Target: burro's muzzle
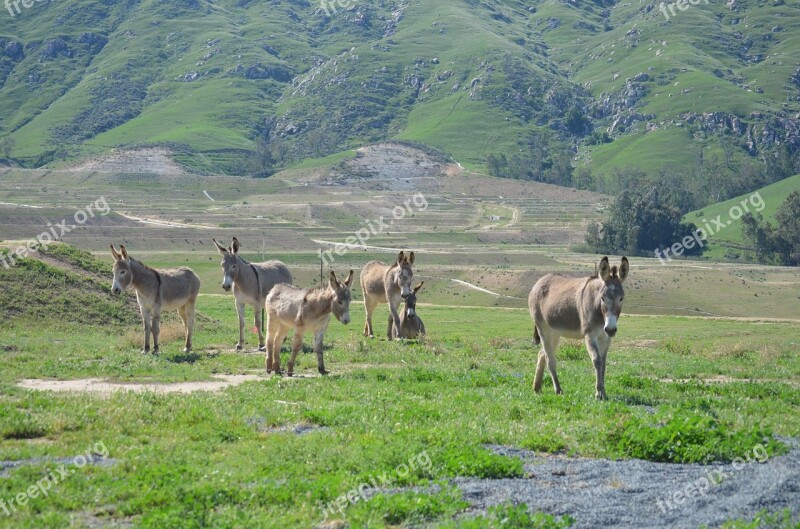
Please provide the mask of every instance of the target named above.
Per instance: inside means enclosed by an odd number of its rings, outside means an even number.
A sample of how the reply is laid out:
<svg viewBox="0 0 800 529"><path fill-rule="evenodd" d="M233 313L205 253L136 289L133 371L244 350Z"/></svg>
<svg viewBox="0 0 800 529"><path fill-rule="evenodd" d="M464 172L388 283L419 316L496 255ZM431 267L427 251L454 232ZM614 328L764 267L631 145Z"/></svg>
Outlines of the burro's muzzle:
<svg viewBox="0 0 800 529"><path fill-rule="evenodd" d="M223 290L227 291L226 292L231 290L233 282L233 280L231 276L226 275L223 279L222 286Z"/></svg>
<svg viewBox="0 0 800 529"><path fill-rule="evenodd" d="M614 337L617 331L617 325L618 319L616 315L612 314L607 314L605 321L604 330L606 334L610 337Z"/></svg>

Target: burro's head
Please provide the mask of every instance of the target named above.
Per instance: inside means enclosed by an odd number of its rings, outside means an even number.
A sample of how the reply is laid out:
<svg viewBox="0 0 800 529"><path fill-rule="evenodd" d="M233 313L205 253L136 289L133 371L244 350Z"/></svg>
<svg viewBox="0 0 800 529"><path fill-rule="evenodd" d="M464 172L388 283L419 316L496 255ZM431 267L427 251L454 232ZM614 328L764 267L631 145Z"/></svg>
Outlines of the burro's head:
<svg viewBox="0 0 800 529"><path fill-rule="evenodd" d="M120 245L120 252L116 250L112 243L110 247L115 261L113 267L112 293L118 295L128 288L132 280L132 275L130 261L127 251L124 245Z"/></svg>
<svg viewBox="0 0 800 529"><path fill-rule="evenodd" d="M627 277L629 272L629 263L626 257L622 257L621 263L619 267L610 265L608 257L604 257L600 262L599 267L599 277L603 282L603 286L600 292L600 307L604 321L604 331L609 337L613 337L616 333L619 318L621 314L624 297L624 292L623 283Z"/></svg>
<svg viewBox="0 0 800 529"><path fill-rule="evenodd" d="M414 320L416 316L417 294L424 284L424 280L411 290L411 292L405 299L405 317L409 320Z"/></svg>
<svg viewBox="0 0 800 529"><path fill-rule="evenodd" d="M351 288L353 276L353 270L350 270L348 278L344 282L340 282L336 277L335 272L331 271L329 279L329 288L333 290L334 294L331 307L331 311L338 320L345 325L350 323L351 319L349 310L351 299Z"/></svg>
<svg viewBox="0 0 800 529"><path fill-rule="evenodd" d="M239 274L241 265L238 253L240 246L238 239L234 237L229 247L225 247L216 241L216 239L212 239L219 252L222 256L221 266L223 270L223 277L222 288L226 291L230 291Z"/></svg>
<svg viewBox="0 0 800 529"><path fill-rule="evenodd" d="M396 261L396 268L394 280L395 284L401 289L401 296L404 300L412 292L413 271L412 267L415 261L415 255L413 251L406 254L402 251L398 255Z"/></svg>

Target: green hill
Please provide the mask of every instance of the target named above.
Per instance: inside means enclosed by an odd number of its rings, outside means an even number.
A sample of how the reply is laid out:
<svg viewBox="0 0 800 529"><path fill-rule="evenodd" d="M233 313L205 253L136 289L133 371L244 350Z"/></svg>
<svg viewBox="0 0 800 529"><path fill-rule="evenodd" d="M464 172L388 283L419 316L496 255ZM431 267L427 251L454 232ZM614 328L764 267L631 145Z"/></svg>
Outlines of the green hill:
<svg viewBox="0 0 800 529"><path fill-rule="evenodd" d="M782 203L791 192L800 190L800 175L796 175L755 191L727 201L718 203L700 210L687 214L683 220L693 223L699 227L706 225L714 227L713 219L718 219L725 227L708 237L710 244L703 256L715 258L737 259L748 247L743 239L742 224L738 217L738 208L745 212L745 207L753 213L760 212L767 221L775 222L775 214Z"/></svg>
<svg viewBox="0 0 800 529"><path fill-rule="evenodd" d="M0 139L8 135L16 142L9 154L18 163L31 166L105 152L118 146L168 145L183 164L196 171L250 174L274 165L285 167L384 139L414 140L443 150L467 166L483 168L488 154L504 154L517 174L533 160L548 168L564 156L606 178L619 168L637 166L652 174L667 163L691 171L701 156L724 158L729 173L737 162L779 145L796 154L800 148L800 9L790 1L737 0L730 9L724 2L699 3L667 20L655 4L594 0L399 0L328 2L325 6L305 0L274 0L266 4L244 0L201 3L196 0L101 2L78 0L70 3L38 3L0 17Z"/></svg>

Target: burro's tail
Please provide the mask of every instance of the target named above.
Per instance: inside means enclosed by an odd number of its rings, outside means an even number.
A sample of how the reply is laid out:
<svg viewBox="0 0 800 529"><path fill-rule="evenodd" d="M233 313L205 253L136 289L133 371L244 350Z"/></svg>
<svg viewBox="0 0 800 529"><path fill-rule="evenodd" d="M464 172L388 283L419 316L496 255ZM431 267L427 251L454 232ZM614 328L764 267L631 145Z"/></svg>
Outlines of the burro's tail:
<svg viewBox="0 0 800 529"><path fill-rule="evenodd" d="M534 325L534 331L533 342L534 346L541 344L541 340L538 329L539 328Z"/></svg>

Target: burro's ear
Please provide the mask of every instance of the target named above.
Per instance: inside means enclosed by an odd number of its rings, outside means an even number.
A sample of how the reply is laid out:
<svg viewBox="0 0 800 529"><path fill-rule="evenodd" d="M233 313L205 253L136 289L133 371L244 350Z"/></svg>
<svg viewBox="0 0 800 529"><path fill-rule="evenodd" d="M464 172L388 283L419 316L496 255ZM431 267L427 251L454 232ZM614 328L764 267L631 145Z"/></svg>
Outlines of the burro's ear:
<svg viewBox="0 0 800 529"><path fill-rule="evenodd" d="M397 257L396 263L399 264L403 264L404 260L406 259L405 255L403 251L400 251Z"/></svg>
<svg viewBox="0 0 800 529"><path fill-rule="evenodd" d="M627 277L629 273L629 262L627 257L623 256L621 262L619 270L619 277L621 282L624 282Z"/></svg>
<svg viewBox="0 0 800 529"><path fill-rule="evenodd" d="M224 256L228 253L228 250L215 239L213 237L212 240L217 248L220 254Z"/></svg>
<svg viewBox="0 0 800 529"><path fill-rule="evenodd" d="M238 253L240 246L239 240L235 237L233 237L231 246L231 250L233 254L238 254Z"/></svg>
<svg viewBox="0 0 800 529"><path fill-rule="evenodd" d="M124 245L120 245L120 248L121 254L124 260L128 260L128 256L129 257L125 246Z"/></svg>
<svg viewBox="0 0 800 529"><path fill-rule="evenodd" d="M120 261L124 258L118 253L113 244L111 244L110 247L113 258L114 256L115 261Z"/></svg>
<svg viewBox="0 0 800 529"><path fill-rule="evenodd" d="M412 251L411 251L408 258L408 263L409 265L413 265L415 261L415 253Z"/></svg>
<svg viewBox="0 0 800 529"><path fill-rule="evenodd" d="M604 256L601 260L599 264L599 277L605 282L610 278L611 274L611 268L609 262L608 256Z"/></svg>
<svg viewBox="0 0 800 529"><path fill-rule="evenodd" d="M343 285L347 288L351 288L350 287L352 283L353 275L354 273L352 269L350 270L349 271L349 275Z"/></svg>
<svg viewBox="0 0 800 529"><path fill-rule="evenodd" d="M334 271L331 271L329 277L329 286L334 289L334 290L338 288L339 284Z"/></svg>
<svg viewBox="0 0 800 529"><path fill-rule="evenodd" d="M415 294L421 289L424 284L424 281L423 281L419 283L413 290Z"/></svg>

